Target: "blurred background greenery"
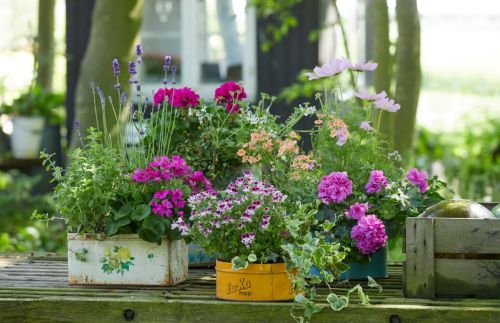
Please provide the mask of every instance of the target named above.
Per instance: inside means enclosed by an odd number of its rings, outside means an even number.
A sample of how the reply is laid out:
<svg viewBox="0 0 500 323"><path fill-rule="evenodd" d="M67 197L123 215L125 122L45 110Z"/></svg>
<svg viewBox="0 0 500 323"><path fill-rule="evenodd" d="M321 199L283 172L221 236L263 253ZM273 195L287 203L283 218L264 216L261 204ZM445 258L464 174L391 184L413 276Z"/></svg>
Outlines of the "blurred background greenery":
<svg viewBox="0 0 500 323"><path fill-rule="evenodd" d="M459 197L488 202L500 200L500 61L500 43L495 41L500 30L500 3L486 0L477 0L472 3L467 0L409 0L418 11L399 13L400 18L413 12L418 18L418 66L421 70L421 85L411 93L416 94L415 109L415 132L410 134L413 140L408 152L408 165L426 169L429 173L437 174L449 183ZM382 63L386 60L391 74L384 82L396 97L404 97L398 90L397 76L401 74L398 52L402 47L399 41L407 40L400 29L405 23L398 20L397 0L254 0L247 3L257 8L254 15L272 21L269 25L275 37L268 42L260 42L257 50L273 50L294 29L306 28L302 23L303 17L297 7L306 7L316 1L332 15L321 15L320 29L304 30L303 35L318 42L319 50L318 64L335 56L349 56L355 61L372 58ZM69 0L42 0L38 1L30 0L1 0L0 5L0 26L4 32L0 33L0 105L9 105L34 84L56 93L66 93L67 73L66 35L67 25L77 21L68 21L66 16ZM5 114L0 116L0 221L0 252L61 251L65 250L65 235L64 224L59 222L47 223L30 220L33 210L55 213L49 193L50 187L42 171L34 172L13 160L5 143L12 126ZM96 0L94 15L106 15L103 1L112 2L111 9L133 11L147 2L158 12L176 4L176 0ZM367 58L365 38L369 35L377 40L379 30L385 31L388 40L382 54L375 52ZM294 97L309 90L307 83L298 82L287 90L271 94ZM387 15L385 25L370 25L367 21L369 9ZM103 65L91 66L112 78L110 60L105 59ZM398 139L398 128L410 127L404 120L392 125L394 139ZM62 125L59 145L67 150L66 134L68 130ZM250 13L237 1L233 1L237 12ZM127 41L131 45L137 41L136 34L128 36ZM132 46L122 46L125 59ZM380 82L375 74L375 83L365 82L377 87ZM380 16L371 16L376 22L380 23ZM206 0L208 9L213 4L211 0ZM416 72L412 67L408 79ZM410 31L416 31L417 27L409 26ZM347 52L344 40L349 41ZM48 41L49 49L44 48Z"/></svg>

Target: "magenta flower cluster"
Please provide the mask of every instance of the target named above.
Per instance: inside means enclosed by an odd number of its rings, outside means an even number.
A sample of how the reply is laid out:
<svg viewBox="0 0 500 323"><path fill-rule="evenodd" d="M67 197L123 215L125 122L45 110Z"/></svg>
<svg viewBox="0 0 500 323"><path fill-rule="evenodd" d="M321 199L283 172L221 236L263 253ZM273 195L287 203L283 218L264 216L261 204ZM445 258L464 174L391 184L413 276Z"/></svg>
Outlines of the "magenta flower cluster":
<svg viewBox="0 0 500 323"><path fill-rule="evenodd" d="M428 187L428 176L426 172L424 171L419 171L418 169L414 168L407 173L407 178L410 183L416 186L418 186L420 193L424 193L427 191Z"/></svg>
<svg viewBox="0 0 500 323"><path fill-rule="evenodd" d="M372 170L370 176L368 183L365 186L366 192L372 194L374 193L378 193L389 184L382 170Z"/></svg>
<svg viewBox="0 0 500 323"><path fill-rule="evenodd" d="M342 203L352 192L352 181L348 177L347 172L332 172L331 174L322 177L321 181L318 187L318 196L324 204L338 203Z"/></svg>
<svg viewBox="0 0 500 323"><path fill-rule="evenodd" d="M174 214L180 217L184 216L184 208L186 203L185 196L185 192L179 188L167 188L171 181L175 179L181 179L183 184L188 185L193 193L207 190L211 192L212 188L211 182L199 171L192 172L191 167L186 164L185 160L175 155L170 158L166 156L157 157L144 169L137 168L131 175L131 179L135 182L150 185L157 185L156 187L164 187L164 189L160 189L153 193L153 197L150 203L154 214L171 218Z"/></svg>
<svg viewBox="0 0 500 323"><path fill-rule="evenodd" d="M199 96L196 92L191 89L187 87L181 88L161 88L154 94L153 101L155 106L161 104L165 101L172 107L182 108L197 107L199 104Z"/></svg>
<svg viewBox="0 0 500 323"><path fill-rule="evenodd" d="M387 236L383 222L374 215L372 214L365 216L361 217L356 225L352 229L351 234L351 238L356 241L356 246L363 254L368 255L373 253L383 246L384 246L387 240Z"/></svg>
<svg viewBox="0 0 500 323"><path fill-rule="evenodd" d="M349 210L345 211L345 214L349 219L358 220L365 216L367 211L368 211L369 207L368 203L361 203L357 202L354 204L350 205Z"/></svg>
<svg viewBox="0 0 500 323"><path fill-rule="evenodd" d="M215 91L215 95L214 99L216 103L221 104L225 104L227 112L231 113L235 113L239 110L239 106L238 102L247 97L245 90L241 85L233 81L228 82L224 83L218 87Z"/></svg>

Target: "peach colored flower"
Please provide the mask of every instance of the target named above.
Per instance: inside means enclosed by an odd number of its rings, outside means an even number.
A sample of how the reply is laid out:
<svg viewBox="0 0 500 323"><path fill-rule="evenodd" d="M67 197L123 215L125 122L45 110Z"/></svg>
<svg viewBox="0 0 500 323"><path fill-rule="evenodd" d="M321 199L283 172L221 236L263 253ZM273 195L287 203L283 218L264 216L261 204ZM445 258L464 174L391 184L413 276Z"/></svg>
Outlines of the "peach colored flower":
<svg viewBox="0 0 500 323"><path fill-rule="evenodd" d="M289 153L298 154L299 150L298 146L297 145L297 141L295 140L286 139L286 140L280 142L280 143L278 151L278 157L282 157L285 153Z"/></svg>
<svg viewBox="0 0 500 323"><path fill-rule="evenodd" d="M258 133L252 133L251 136L251 142L252 144L256 144L259 140L260 138L260 134Z"/></svg>
<svg viewBox="0 0 500 323"><path fill-rule="evenodd" d="M240 157L242 157L246 155L246 151L244 149L240 149L237 151L237 155Z"/></svg>
<svg viewBox="0 0 500 323"><path fill-rule="evenodd" d="M316 119L314 122L315 125L319 125L323 124L323 120L320 119Z"/></svg>

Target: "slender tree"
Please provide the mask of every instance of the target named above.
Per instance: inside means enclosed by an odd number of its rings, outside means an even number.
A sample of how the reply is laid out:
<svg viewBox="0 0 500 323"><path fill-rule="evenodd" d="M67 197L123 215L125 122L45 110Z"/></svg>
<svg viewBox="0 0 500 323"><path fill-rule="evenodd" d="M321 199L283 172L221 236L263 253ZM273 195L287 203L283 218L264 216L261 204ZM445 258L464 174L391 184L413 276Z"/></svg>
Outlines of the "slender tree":
<svg viewBox="0 0 500 323"><path fill-rule="evenodd" d="M389 34L389 17L387 0L371 0L367 2L366 11L366 15L371 15L370 24L368 30L371 31L372 45L373 60L378 63L378 67L373 74L373 84L376 92L385 91L391 97L391 91L393 63L393 59L390 52L391 44ZM393 139L393 133L394 115L391 113L384 113L382 117L380 130L389 138Z"/></svg>
<svg viewBox="0 0 500 323"><path fill-rule="evenodd" d="M420 51L420 28L419 15L417 7L417 0L405 0L403 1L397 1L396 10L399 37L398 38L396 60L398 68L396 82L396 100L401 104L401 109L395 116L394 130L395 136L394 135L395 148L404 155L411 152L414 135L417 109L420 90L421 80Z"/></svg>
<svg viewBox="0 0 500 323"><path fill-rule="evenodd" d="M36 41L35 58L36 80L37 84L47 91L52 91L52 82L53 78L55 45L54 36L54 20L55 0L39 0L38 17L38 33Z"/></svg>
<svg viewBox="0 0 500 323"><path fill-rule="evenodd" d="M95 82L105 93L106 101L108 96L112 96L114 102L118 103L117 93L113 86L116 82L112 67L112 60L117 57L121 66L120 82L123 90L128 92L128 85L127 64L131 57L132 49L136 41L142 18L143 0L97 0L92 15L92 23L89 41L81 66L76 93L76 118L80 123L82 129L86 129L91 126L96 126L93 97L90 86L91 82ZM113 113L110 104L106 102L107 108L106 112L108 121L114 120ZM72 135L72 146L79 146L78 136Z"/></svg>

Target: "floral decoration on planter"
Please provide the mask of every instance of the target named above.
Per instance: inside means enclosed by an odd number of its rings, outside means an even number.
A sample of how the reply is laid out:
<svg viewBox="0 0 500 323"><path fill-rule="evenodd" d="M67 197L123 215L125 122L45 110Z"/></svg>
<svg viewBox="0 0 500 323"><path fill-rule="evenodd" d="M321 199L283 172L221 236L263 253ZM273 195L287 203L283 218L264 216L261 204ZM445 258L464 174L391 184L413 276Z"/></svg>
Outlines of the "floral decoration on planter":
<svg viewBox="0 0 500 323"><path fill-rule="evenodd" d="M102 266L101 268L103 272L107 274L111 274L114 272L121 274L123 276L126 271L129 271L130 267L134 264L135 257L133 257L129 249L121 246L116 246L111 249L107 248L103 251L103 255L100 259Z"/></svg>

